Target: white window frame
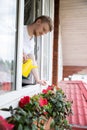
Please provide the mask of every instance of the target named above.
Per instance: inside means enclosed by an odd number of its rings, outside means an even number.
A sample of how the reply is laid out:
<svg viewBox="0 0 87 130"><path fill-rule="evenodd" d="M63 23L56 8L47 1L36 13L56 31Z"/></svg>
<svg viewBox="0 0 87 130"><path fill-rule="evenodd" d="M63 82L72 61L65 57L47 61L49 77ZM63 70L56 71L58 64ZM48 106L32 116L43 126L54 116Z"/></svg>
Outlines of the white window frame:
<svg viewBox="0 0 87 130"><path fill-rule="evenodd" d="M53 53L53 32L54 31L50 32L49 37L50 49L49 47L50 53L50 58L48 63L50 64L49 69L50 71L49 72L48 83L51 84L52 84L52 61L53 57L52 59ZM43 57L44 53L43 52L44 40L44 36L42 36L42 40L41 53L41 58L42 56L41 61L41 79L43 79ZM53 21L54 19L54 1L53 0L49 0L49 2L50 6L49 4L50 10L49 14ZM48 15L46 14L45 13L45 8L46 7L42 6L42 15ZM47 1L48 0L42 0L42 5L44 5Z"/></svg>
<svg viewBox="0 0 87 130"><path fill-rule="evenodd" d="M0 108L7 107L9 107L11 105L15 107L16 106L17 106L19 98L24 97L22 96L27 95L31 96L39 92L41 92L41 88L43 88L39 86L41 85L36 84L38 85L29 85L29 86L27 85L26 87L22 87L22 75L21 77L22 73L22 62L23 48L22 50L23 46L23 38L22 40L23 36L23 24L24 12L23 8L24 10L24 0L19 0L19 9L18 14L19 12L18 17L19 15L18 20L18 46L17 50L18 48L17 53L18 51L17 58L17 69L16 84L16 90L0 95ZM8 113L6 112L0 111L0 115L5 116L3 117L7 117L8 115Z"/></svg>

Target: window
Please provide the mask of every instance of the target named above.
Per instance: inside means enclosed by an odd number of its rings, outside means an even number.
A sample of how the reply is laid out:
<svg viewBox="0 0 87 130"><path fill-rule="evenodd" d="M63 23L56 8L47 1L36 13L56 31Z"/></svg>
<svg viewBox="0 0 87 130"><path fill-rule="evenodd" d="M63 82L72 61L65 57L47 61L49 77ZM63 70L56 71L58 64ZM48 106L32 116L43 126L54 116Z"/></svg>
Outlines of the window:
<svg viewBox="0 0 87 130"><path fill-rule="evenodd" d="M2 0L0 3L0 95L6 92L11 91L15 89L15 74L16 70L15 72L16 54L16 7L17 1L15 0Z"/></svg>
<svg viewBox="0 0 87 130"><path fill-rule="evenodd" d="M47 35L40 37L36 38L35 41L36 42L35 47L35 54L36 58L39 68L39 70L40 78L48 81L50 80L51 82L52 76L51 78L52 74L52 51L53 35L52 33L48 33ZM25 0L24 13L24 24L26 25L32 23L35 19L37 17L43 15L41 14L46 15L47 15L51 17L53 20L54 16L53 18L54 12L54 1L52 0L36 0L38 1L30 0ZM32 76L29 76L28 80L23 78L23 86L25 86L25 84L29 84L33 83L34 84L35 82L34 77L32 81Z"/></svg>
<svg viewBox="0 0 87 130"><path fill-rule="evenodd" d="M23 45L23 35L24 9L24 2L30 1L32 2L33 1L34 7L32 11L33 11L31 17L31 22L36 17L41 15L42 13L42 8L45 8L43 2L44 0L2 0L0 4L0 43L1 41L0 48L0 108L4 106L5 107L12 105L15 107L17 105L17 101L18 101L20 97L27 95L31 96L40 92L41 92L42 88L40 85L32 85L24 87L22 87L22 76L21 78L22 72L22 63ZM44 69L46 73L46 70L45 65L48 69L49 70L51 66L51 64L52 56L49 55L52 55L52 36L50 32L50 34L48 40L44 40L43 37L42 37L35 39L36 43L35 46L35 53L39 68L41 78L43 78L47 80L47 77L49 80L49 76L51 72L50 70L49 73L48 78L47 75L43 73ZM50 49L48 48L50 50L49 53L47 53L50 57L45 59L48 60L49 60L49 64L47 60L46 63L44 66L44 57L45 49L43 49L43 47L46 42L50 43ZM52 6L51 14L49 13L52 18L53 16L53 10L54 8ZM2 114L5 118L7 115L7 114L3 112ZM53 5L53 0L51 0L50 7ZM5 84L4 86L6 85L6 87L4 87L3 88L3 83ZM6 77L6 79L4 73L7 74ZM17 22L17 27L16 25ZM0 113L1 115L1 110ZM48 1L50 0L46 0ZM17 60L17 64L16 62Z"/></svg>
<svg viewBox="0 0 87 130"><path fill-rule="evenodd" d="M51 82L52 76L52 52L53 38L53 34L51 33L46 34L45 36L39 37L35 39L36 44L35 45L35 53L39 68L39 72L41 79L44 79L48 81L50 80ZM54 18L54 1L52 0L36 0L38 1L30 0L25 0L25 11L24 24L27 24L32 23L33 20L37 17L43 14L43 15L47 15L51 17L53 20ZM27 82L26 80L25 82ZM29 81L28 82L29 84Z"/></svg>
<svg viewBox="0 0 87 130"><path fill-rule="evenodd" d="M2 48L3 47L3 51L2 55L1 56L1 52L0 53L0 59L4 59L1 61L5 61L4 51L5 51L9 52L6 54L9 54L8 57L9 57L10 54L10 60L7 58L6 58L9 62L12 59L14 62L15 63L11 66L14 67L10 69L10 82L8 82L14 85L11 85L11 89L7 91L8 90L2 90L2 84L3 82L0 82L0 108L3 107L9 107L11 105L16 106L18 102L17 101L23 96L27 95L32 96L32 95L37 93L41 91L41 87L38 85L32 85L24 87L22 87L22 77L21 79L22 71L22 63L23 45L23 27L24 9L24 1L22 0L17 0L17 2L12 0L7 0L9 1L3 0L3 3L1 2L0 8L0 18L5 18L7 14L7 18L4 20L0 21L0 32L1 32L1 27L5 22L6 27L5 25L4 27L8 30L9 27L12 32L11 34L9 30L6 34L5 32L6 30L4 31L3 36L3 41L5 40L5 36L7 36L9 40L9 41L8 42L5 42L5 46L4 47L3 46L0 45L0 51L1 51ZM3 112L5 111L0 111L0 114L7 118L8 114L9 113ZM8 20L8 18L10 22L10 26L7 25L5 21ZM14 13L9 14L10 11L11 13L11 9L12 9ZM11 42L12 47L12 49L8 43ZM8 44L9 46L10 51L8 51L8 46L6 46ZM0 38L2 37L2 33L1 33L0 34ZM6 8L6 7L8 7L8 14ZM3 73L5 70L5 66L3 69ZM6 79L4 82L6 83L7 83ZM16 25L16 20L17 22L17 28ZM14 24L11 24L11 20L12 22ZM2 73L0 76L1 76L0 78L2 77ZM8 71L7 75L9 73ZM3 79L5 79L4 76ZM3 11L1 11L2 10L3 8ZM17 17L18 19L15 18ZM1 39L0 40L2 43ZM16 62L17 59L17 64ZM5 4L6 2L6 6ZM10 5L11 3L11 7ZM17 15L16 13L17 11ZM1 66L1 62L0 64ZM1 73L1 69L0 71ZM12 16L14 17L11 17ZM1 78L0 80L1 81Z"/></svg>

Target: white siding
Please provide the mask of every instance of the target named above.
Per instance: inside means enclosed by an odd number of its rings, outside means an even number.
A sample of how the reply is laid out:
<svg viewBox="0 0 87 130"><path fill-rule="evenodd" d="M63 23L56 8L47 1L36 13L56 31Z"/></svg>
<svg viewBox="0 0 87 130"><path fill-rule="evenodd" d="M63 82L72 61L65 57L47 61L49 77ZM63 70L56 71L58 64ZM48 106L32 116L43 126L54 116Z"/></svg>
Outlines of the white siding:
<svg viewBox="0 0 87 130"><path fill-rule="evenodd" d="M60 21L62 33L62 38L63 54L63 65L67 65L82 66L87 66L87 54L86 56L87 50L87 0L60 0Z"/></svg>

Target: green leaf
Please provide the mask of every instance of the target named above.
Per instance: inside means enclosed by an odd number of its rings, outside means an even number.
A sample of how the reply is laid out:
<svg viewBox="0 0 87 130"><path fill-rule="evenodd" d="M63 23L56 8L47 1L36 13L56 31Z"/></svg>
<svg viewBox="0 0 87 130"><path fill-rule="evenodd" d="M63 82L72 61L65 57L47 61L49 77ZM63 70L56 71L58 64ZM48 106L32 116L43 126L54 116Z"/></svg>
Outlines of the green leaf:
<svg viewBox="0 0 87 130"><path fill-rule="evenodd" d="M34 124L32 124L32 130L38 130L37 126Z"/></svg>
<svg viewBox="0 0 87 130"><path fill-rule="evenodd" d="M18 113L23 115L26 116L27 112L20 108L19 107Z"/></svg>
<svg viewBox="0 0 87 130"><path fill-rule="evenodd" d="M57 125L55 128L55 130L60 130Z"/></svg>
<svg viewBox="0 0 87 130"><path fill-rule="evenodd" d="M44 128L40 128L40 130L44 130Z"/></svg>
<svg viewBox="0 0 87 130"><path fill-rule="evenodd" d="M56 112L53 112L53 117L57 116L56 115Z"/></svg>
<svg viewBox="0 0 87 130"><path fill-rule="evenodd" d="M22 124L19 124L18 129L19 130L23 130L23 128Z"/></svg>
<svg viewBox="0 0 87 130"><path fill-rule="evenodd" d="M18 115L14 115L14 119L17 121L19 121L21 117Z"/></svg>
<svg viewBox="0 0 87 130"><path fill-rule="evenodd" d="M24 130L29 130L29 126L24 126Z"/></svg>
<svg viewBox="0 0 87 130"><path fill-rule="evenodd" d="M64 124L67 125L68 125L68 122L65 118L64 120Z"/></svg>

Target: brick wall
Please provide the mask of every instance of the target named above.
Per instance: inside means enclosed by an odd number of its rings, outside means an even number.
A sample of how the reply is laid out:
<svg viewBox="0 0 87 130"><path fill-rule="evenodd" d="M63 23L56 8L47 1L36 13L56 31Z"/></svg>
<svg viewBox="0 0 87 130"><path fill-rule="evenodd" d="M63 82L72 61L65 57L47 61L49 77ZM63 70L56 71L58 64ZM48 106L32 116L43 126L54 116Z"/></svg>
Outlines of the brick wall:
<svg viewBox="0 0 87 130"><path fill-rule="evenodd" d="M63 78L68 77L69 75L78 74L76 73L81 74L87 74L87 66L63 66Z"/></svg>

